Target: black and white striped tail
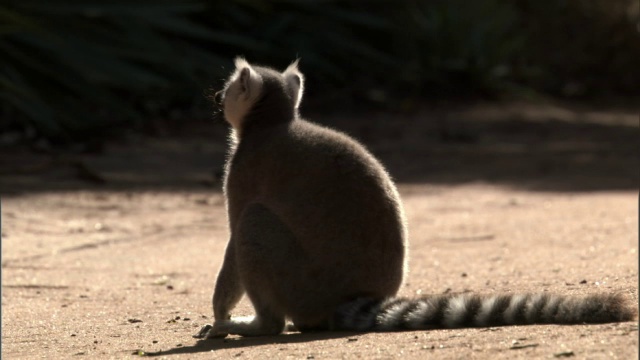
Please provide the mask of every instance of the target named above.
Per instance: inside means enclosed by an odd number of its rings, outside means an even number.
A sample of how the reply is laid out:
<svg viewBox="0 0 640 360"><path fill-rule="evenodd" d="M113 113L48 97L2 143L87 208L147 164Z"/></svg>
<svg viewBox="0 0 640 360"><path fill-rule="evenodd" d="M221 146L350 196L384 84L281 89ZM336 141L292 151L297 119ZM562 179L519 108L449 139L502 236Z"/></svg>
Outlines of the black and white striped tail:
<svg viewBox="0 0 640 360"><path fill-rule="evenodd" d="M633 320L638 312L620 295L592 295L581 298L548 294L517 294L486 296L474 294L454 294L450 295L437 295L415 299L393 298L383 300L367 298L361 298L345 304L336 311L333 326L334 330L367 331L389 331L473 327L486 327L512 325L543 324L574 324L619 322Z"/></svg>

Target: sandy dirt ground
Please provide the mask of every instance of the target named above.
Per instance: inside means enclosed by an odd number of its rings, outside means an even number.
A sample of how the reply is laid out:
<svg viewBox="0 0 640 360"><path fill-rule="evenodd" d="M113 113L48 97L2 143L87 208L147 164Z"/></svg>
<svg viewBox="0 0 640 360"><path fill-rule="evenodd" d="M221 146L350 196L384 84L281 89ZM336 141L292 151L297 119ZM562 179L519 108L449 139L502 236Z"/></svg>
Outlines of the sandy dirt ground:
<svg viewBox="0 0 640 360"><path fill-rule="evenodd" d="M137 358L141 356L188 359L230 358L247 359L528 359L533 358L638 359L638 321L614 324L564 326L546 325L368 334L343 333L285 334L276 337L219 339L199 341L190 337L211 320L211 294L228 235L219 178L224 156L224 128L220 125L208 125L207 130L158 138L135 137L111 143L99 154L35 154L18 148L0 153L0 182L2 226L2 359L30 359ZM603 292L622 292L636 308L638 304L638 112L634 110L580 108L555 105L509 104L435 108L404 116L378 114L355 119L330 117L314 119L344 130L362 140L387 166L399 185L409 222L411 243L410 271L400 294L409 296L453 292L548 292L579 295ZM233 315L252 315L251 305L243 299Z"/></svg>

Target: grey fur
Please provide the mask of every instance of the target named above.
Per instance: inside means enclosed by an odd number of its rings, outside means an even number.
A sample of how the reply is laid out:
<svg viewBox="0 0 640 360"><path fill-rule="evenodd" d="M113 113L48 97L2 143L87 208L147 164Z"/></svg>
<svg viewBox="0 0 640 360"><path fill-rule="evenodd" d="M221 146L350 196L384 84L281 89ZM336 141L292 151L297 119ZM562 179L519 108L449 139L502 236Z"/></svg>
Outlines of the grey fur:
<svg viewBox="0 0 640 360"><path fill-rule="evenodd" d="M250 65L238 60L240 73L249 65L251 77L233 74L223 97L224 111L236 105L232 101L247 99L238 89L260 88L262 92L247 111L234 109L235 113L245 115L232 122L235 136L227 164L224 185L231 235L214 291L213 306L216 321L208 336L222 336L228 333L247 335L264 335L282 332L285 318L290 318L298 329L327 329L337 306L362 296L381 298L392 296L398 291L404 276L407 237L404 216L396 188L383 167L361 144L341 133L316 125L299 118L297 109L303 78L294 65L281 73L269 68ZM256 309L256 318L250 322L229 321L229 312L245 291ZM256 79L254 83L238 85L234 82L249 79Z"/></svg>
<svg viewBox="0 0 640 360"><path fill-rule="evenodd" d="M304 87L304 79L295 62L283 72L250 64L238 57L235 70L222 92L225 117L232 126L231 145L225 173L224 186L230 229L230 236L213 295L214 325L202 329L196 337L214 337L236 334L249 336L278 334L283 331L286 319L290 319L298 330L330 330L385 331L447 327L507 325L511 324L603 322L628 320L632 314L620 296L592 296L582 300L542 295L480 297L476 295L458 295L436 296L411 300L394 297L400 287L406 270L407 232L401 202L395 186L383 167L361 144L342 133L305 121L298 116L298 109ZM231 319L230 312L245 292L257 311L254 319Z"/></svg>

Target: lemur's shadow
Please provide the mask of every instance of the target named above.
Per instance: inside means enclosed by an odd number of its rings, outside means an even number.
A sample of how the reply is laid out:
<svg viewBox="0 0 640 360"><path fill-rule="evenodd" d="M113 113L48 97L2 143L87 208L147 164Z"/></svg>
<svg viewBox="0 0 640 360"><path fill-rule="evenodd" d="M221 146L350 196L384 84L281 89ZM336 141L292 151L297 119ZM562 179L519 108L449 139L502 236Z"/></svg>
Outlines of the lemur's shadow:
<svg viewBox="0 0 640 360"><path fill-rule="evenodd" d="M292 333L288 333L275 336L251 337L237 337L221 339L214 339L198 340L193 346L184 346L156 352L145 352L145 356L161 356L207 352L216 350L242 348L274 344L281 344L300 343L348 337L361 334L357 332L328 332Z"/></svg>

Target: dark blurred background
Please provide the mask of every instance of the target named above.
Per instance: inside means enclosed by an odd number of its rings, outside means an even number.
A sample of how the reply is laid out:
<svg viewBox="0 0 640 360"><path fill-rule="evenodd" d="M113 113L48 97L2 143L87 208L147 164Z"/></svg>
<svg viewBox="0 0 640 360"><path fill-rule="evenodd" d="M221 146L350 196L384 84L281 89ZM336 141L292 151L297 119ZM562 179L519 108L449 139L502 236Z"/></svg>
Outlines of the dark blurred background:
<svg viewBox="0 0 640 360"><path fill-rule="evenodd" d="M4 141L47 139L53 145L83 142L129 129L144 130L148 123L159 119L183 122L209 116L211 109L205 90L220 86L222 79L230 72L233 56L242 55L253 61L282 68L299 56L309 83L305 106L315 111L353 107L410 110L431 99L452 99L550 96L582 100L604 97L634 99L640 94L640 48L637 0L479 0L277 1L248 0L222 1L91 1L5 0L0 6L0 83L2 94L0 133L10 134Z"/></svg>
<svg viewBox="0 0 640 360"><path fill-rule="evenodd" d="M635 0L399 0L171 1L163 0L92 1L4 0L0 5L0 194L57 189L139 187L218 188L226 149L226 127L220 116L216 116L208 96L221 86L232 69L233 57L243 55L250 61L282 69L298 57L307 80L301 114L317 122L341 129L363 142L386 165L394 178L403 183L463 183L477 181L548 190L577 190L638 189L640 74L639 2Z"/></svg>

